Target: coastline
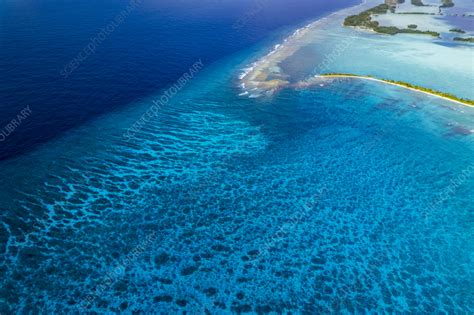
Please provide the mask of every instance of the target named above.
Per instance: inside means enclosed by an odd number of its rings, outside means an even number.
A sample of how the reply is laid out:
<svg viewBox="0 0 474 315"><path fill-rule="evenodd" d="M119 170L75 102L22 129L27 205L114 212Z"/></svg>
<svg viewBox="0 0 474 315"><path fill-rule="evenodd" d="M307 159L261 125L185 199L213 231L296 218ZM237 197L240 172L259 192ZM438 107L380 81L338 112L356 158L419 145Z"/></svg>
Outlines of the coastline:
<svg viewBox="0 0 474 315"><path fill-rule="evenodd" d="M283 77L279 78L278 64L298 51L305 43L298 41L311 31L315 30L325 22L331 22L332 18L339 17L341 21L340 25L343 26L343 19L361 6L362 11L370 0L362 0L358 4L335 11L317 19L302 27L296 29L289 37L285 38L282 42L275 45L271 51L251 64L250 66L243 69L239 76L241 82L240 86L244 91L241 95L249 95L249 97L258 97L264 95L272 94L279 89L289 86L291 84ZM270 70L271 75L278 78L271 80L266 80L266 76L261 74ZM357 29L357 31L372 32L371 30ZM261 89L264 91L259 91Z"/></svg>
<svg viewBox="0 0 474 315"><path fill-rule="evenodd" d="M303 27L296 29L293 34L275 46L270 52L254 62L241 73L239 77L241 87L243 91L240 96L254 98L264 96L270 96L284 88L297 86L302 87L314 78L315 74L320 75L325 72L335 74L348 75L344 77L354 77L394 85L449 101L467 106L474 107L474 103L470 93L465 93L463 89L458 89L448 82L441 84L428 84L422 81L416 80L409 76L399 74L394 71L381 71L377 70L371 71L370 65L359 68L336 66L328 67L318 72L313 71L308 78L295 80L286 71L282 64L290 58L297 58L294 56L300 49L310 45L314 45L313 38L319 41L324 37L326 32L336 32L336 25L342 29L350 28L356 32L375 33L374 31L352 27L345 27L342 22L347 16L370 7L377 2L369 0L365 0L358 4L333 12L310 23ZM420 62L420 71L427 72L431 75L437 75L437 72L442 70L430 66L435 64L439 66L438 60L428 60L424 65ZM461 69L455 68L448 73L452 78L462 80L458 74ZM326 50L325 43L319 43L321 51ZM351 73L362 73L370 73L366 76L358 75L351 75ZM367 37L356 33L354 39ZM401 61L399 66L406 67L408 62ZM318 62L318 50L313 57ZM319 66L325 62L324 58L319 61ZM337 45L333 50L337 52ZM433 69L426 71L422 69ZM432 87L425 87L427 85Z"/></svg>
<svg viewBox="0 0 474 315"><path fill-rule="evenodd" d="M363 0L355 5L335 11L312 22L302 27L296 29L290 36L286 38L280 43L275 45L270 52L251 64L250 66L243 69L239 76L240 85L244 92L240 95L247 95L251 98L271 94L280 89L289 86L290 82L286 80L286 76L281 74L281 70L278 65L282 61L291 56L304 46L305 42L300 40L311 31L316 29L325 22L329 22L334 17L339 15L344 16L349 12L367 4L370 0ZM268 77L274 77L273 79L267 80Z"/></svg>
<svg viewBox="0 0 474 315"><path fill-rule="evenodd" d="M413 91L436 97L448 101L463 105L465 106L474 107L474 100L467 100L461 99L454 95L446 96L440 95L445 93L437 91L429 92L426 88L415 86L409 87L410 83L400 82L395 82L390 80L377 78L370 76L365 75L347 74L323 74L313 77L316 78L344 78L365 80L377 82L387 84L404 88ZM307 84L306 86L311 85Z"/></svg>

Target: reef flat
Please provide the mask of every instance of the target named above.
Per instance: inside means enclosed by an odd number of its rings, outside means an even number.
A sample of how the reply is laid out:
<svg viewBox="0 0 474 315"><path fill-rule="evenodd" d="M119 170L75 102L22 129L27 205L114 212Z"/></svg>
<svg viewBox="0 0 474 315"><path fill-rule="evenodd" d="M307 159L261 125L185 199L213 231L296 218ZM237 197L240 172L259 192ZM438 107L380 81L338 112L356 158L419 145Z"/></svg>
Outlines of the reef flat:
<svg viewBox="0 0 474 315"><path fill-rule="evenodd" d="M271 52L256 61L244 70L240 77L242 91L241 96L255 97L272 95L281 88L303 86L316 75L331 73L363 74L370 77L379 78L393 82L402 82L418 91L429 91L431 95L445 96L445 100L454 100L469 105L474 97L471 87L466 82L474 82L474 70L472 64L473 48L467 40L461 40L456 35L463 31L463 38L471 38L473 30L467 27L461 28L451 19L454 14L450 14L452 7L445 7L442 3L420 6L404 3L391 8L380 1L369 0L359 5L339 11L297 30L280 44L276 45ZM457 13L456 19L469 19L469 15ZM461 4L459 10L466 10Z"/></svg>

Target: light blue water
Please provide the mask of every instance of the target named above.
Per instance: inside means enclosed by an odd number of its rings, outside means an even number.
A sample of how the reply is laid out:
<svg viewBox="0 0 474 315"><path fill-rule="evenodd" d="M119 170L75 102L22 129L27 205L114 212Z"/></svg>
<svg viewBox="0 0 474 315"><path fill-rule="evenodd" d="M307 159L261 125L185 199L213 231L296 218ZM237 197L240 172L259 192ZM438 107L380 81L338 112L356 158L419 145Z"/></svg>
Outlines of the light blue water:
<svg viewBox="0 0 474 315"><path fill-rule="evenodd" d="M184 88L134 140L126 143L122 135L158 95L81 127L29 154L2 163L0 170L0 197L3 202L0 229L2 258L0 312L95 312L190 313L288 312L305 313L338 312L435 312L466 313L474 311L473 234L474 165L473 110L396 88L368 82L340 81L323 88L303 91L285 89L272 98L255 100L237 97L236 72L248 59L248 51L211 66Z"/></svg>
<svg viewBox="0 0 474 315"><path fill-rule="evenodd" d="M474 99L474 51L472 45L453 41L454 33L447 30L457 27L445 16L438 16L434 17L436 23L447 23L439 30L442 34L439 38L409 34L397 34L395 37L343 26L343 21L347 15L357 14L361 11L376 6L381 1L369 0L363 4L340 11L329 19L322 20L301 38L292 40L292 47L300 47L297 51L286 58L280 65L284 73L289 76L284 79L294 82L322 73L348 73L373 76L379 78L406 82L416 85L452 94L464 99ZM414 23L418 23L419 14L410 17ZM466 20L470 18L461 17Z"/></svg>

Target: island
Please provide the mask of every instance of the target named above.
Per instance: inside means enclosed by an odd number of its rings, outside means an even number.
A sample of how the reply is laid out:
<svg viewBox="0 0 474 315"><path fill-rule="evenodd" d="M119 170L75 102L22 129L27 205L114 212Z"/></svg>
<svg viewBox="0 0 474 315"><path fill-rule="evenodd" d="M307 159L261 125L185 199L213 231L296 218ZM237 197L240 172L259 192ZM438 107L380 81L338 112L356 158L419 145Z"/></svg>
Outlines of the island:
<svg viewBox="0 0 474 315"><path fill-rule="evenodd" d="M462 38L464 37L456 37L452 40L457 41L465 42L474 43L474 37Z"/></svg>
<svg viewBox="0 0 474 315"><path fill-rule="evenodd" d="M427 88L420 86L414 85L407 82L378 78L368 75L361 75L346 73L328 73L326 74L321 74L314 77L319 78L350 78L368 80L397 86L429 95L444 99L450 101L458 103L463 105L474 106L474 100L466 99L461 98L449 93L441 92L433 89Z"/></svg>
<svg viewBox="0 0 474 315"><path fill-rule="evenodd" d="M369 29L374 31L378 33L384 34L393 35L401 33L410 34L416 34L429 35L434 37L438 37L441 35L437 32L428 30L424 31L416 29L417 26L415 24L411 24L406 28L402 29L394 26L381 26L379 22L372 20L372 15L381 14L386 14L389 10L394 11L394 7L385 3L384 3L355 15L348 16L344 21L344 26L356 27L360 28Z"/></svg>
<svg viewBox="0 0 474 315"><path fill-rule="evenodd" d="M443 8L452 7L454 6L454 2L451 0L443 0L442 3L443 4L439 7Z"/></svg>
<svg viewBox="0 0 474 315"><path fill-rule="evenodd" d="M457 28L454 28L449 30L451 32L461 33L465 33L465 31L461 29Z"/></svg>
<svg viewBox="0 0 474 315"><path fill-rule="evenodd" d="M474 41L469 30L464 31L452 25L440 7L446 2L439 0L439 5L425 5L419 9L410 3L397 0L367 0L359 5L345 9L300 28L272 49L268 54L261 57L243 69L239 77L242 97L254 98L271 96L284 88L323 88L335 81L330 78L350 78L373 81L383 84L388 84L470 107L474 106L474 95L471 88L463 83L474 80L473 72L466 71L464 64L472 60L472 52L466 46ZM460 33L466 32L466 36L454 38L455 41L467 43L463 45L439 45L440 42L453 41L453 36L449 36L449 32ZM421 36L395 36L393 40L383 35L405 34L430 35L434 40ZM454 59L460 62L449 62Z"/></svg>

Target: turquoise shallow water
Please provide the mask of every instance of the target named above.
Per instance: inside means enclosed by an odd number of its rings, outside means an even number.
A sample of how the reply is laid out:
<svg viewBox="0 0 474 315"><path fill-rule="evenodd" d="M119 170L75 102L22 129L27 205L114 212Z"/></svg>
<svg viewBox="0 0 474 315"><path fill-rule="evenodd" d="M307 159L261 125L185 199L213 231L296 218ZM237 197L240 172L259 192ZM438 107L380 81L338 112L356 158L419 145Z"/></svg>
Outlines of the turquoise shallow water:
<svg viewBox="0 0 474 315"><path fill-rule="evenodd" d="M453 41L454 34L448 30L456 27L456 24L452 24L449 16L441 15L437 16L425 15L388 14L379 16L382 25L389 25L398 19L404 21L393 24L404 28L403 23L420 23L420 28L440 31L440 36L436 38L430 36L415 34L398 34L394 36L390 36L356 28L344 27L343 24L346 17L376 6L381 1L373 0L367 0L363 4L338 11L329 18L322 19L313 25L309 25L309 31L300 28L304 36L292 38L290 42L282 45L295 49L295 53L287 54L277 51L274 55L283 55L282 62L274 66L280 67L283 73L282 79L287 80L293 83L302 80L306 80L314 75L332 73L346 73L372 76L378 78L400 81L452 94L464 99L474 99L474 53L472 45ZM420 16L427 19L424 22ZM268 61L273 58L267 57ZM466 20L470 18L461 17Z"/></svg>
<svg viewBox="0 0 474 315"><path fill-rule="evenodd" d="M3 202L0 223L1 264L0 309L1 313L37 311L58 312L154 312L227 313L252 312L261 313L290 311L298 313L343 312L433 312L466 313L474 311L473 237L474 161L474 110L401 89L370 82L341 81L308 90L284 90L271 98L249 99L239 97L235 77L247 52L210 66L161 110L160 114L128 143L121 134L149 107L156 96L92 122L27 155L3 162L0 168L0 197Z"/></svg>

